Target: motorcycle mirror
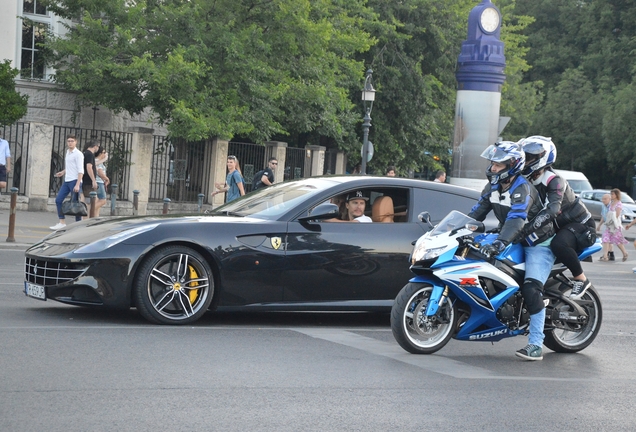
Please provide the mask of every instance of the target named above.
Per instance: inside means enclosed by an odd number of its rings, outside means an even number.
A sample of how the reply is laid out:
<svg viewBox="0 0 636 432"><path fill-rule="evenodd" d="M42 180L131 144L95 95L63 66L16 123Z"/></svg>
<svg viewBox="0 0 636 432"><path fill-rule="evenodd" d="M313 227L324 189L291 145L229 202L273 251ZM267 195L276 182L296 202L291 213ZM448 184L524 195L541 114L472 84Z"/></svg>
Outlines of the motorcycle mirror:
<svg viewBox="0 0 636 432"><path fill-rule="evenodd" d="M465 228L475 233L481 233L485 232L485 226L483 223L475 221L475 222L466 223Z"/></svg>
<svg viewBox="0 0 636 432"><path fill-rule="evenodd" d="M418 219L422 222L426 222L430 227L430 228L434 228L434 226L431 222L431 217L429 212L425 211L423 212L422 212L418 215Z"/></svg>

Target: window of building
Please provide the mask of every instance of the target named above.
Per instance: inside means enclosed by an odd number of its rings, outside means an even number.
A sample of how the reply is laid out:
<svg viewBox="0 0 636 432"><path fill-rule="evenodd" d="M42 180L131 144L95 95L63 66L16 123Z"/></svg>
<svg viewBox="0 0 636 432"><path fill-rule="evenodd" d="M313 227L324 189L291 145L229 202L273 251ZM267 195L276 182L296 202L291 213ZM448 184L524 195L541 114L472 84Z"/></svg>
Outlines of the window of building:
<svg viewBox="0 0 636 432"><path fill-rule="evenodd" d="M51 18L50 14L40 0L23 0L23 13L21 39L20 70L20 77L26 79L46 79L47 75L41 45L44 41L45 35L51 24Z"/></svg>

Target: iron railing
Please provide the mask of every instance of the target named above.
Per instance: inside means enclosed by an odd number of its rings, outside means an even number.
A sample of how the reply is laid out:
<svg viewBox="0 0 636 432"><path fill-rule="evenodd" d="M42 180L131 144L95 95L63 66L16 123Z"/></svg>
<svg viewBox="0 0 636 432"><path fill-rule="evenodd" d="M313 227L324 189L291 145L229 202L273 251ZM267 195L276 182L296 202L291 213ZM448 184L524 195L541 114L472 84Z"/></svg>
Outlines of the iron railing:
<svg viewBox="0 0 636 432"><path fill-rule="evenodd" d="M307 159L307 150L303 148L286 147L286 154L284 176L284 180L291 180L305 177Z"/></svg>
<svg viewBox="0 0 636 432"><path fill-rule="evenodd" d="M188 142L178 139L170 142L167 137L154 135L153 140L153 158L151 164L151 171L149 200L158 201L167 198L177 202L197 202L199 193L204 194L203 203L208 203L209 193L209 181L211 166L211 141L207 140L194 142Z"/></svg>

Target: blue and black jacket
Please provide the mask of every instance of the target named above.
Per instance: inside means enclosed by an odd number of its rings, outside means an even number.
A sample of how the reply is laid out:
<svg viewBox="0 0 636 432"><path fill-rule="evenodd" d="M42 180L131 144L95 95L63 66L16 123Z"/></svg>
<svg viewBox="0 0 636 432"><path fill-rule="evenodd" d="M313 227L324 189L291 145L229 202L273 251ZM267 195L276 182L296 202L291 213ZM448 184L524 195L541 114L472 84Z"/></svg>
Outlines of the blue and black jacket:
<svg viewBox="0 0 636 432"><path fill-rule="evenodd" d="M488 183L483 190L480 200L471 210L469 216L482 222L492 209L499 222L500 233L498 239L507 244L517 240L525 224L529 217L538 214L541 208L536 190L523 176L518 175L506 191L502 191L501 185L493 185Z"/></svg>

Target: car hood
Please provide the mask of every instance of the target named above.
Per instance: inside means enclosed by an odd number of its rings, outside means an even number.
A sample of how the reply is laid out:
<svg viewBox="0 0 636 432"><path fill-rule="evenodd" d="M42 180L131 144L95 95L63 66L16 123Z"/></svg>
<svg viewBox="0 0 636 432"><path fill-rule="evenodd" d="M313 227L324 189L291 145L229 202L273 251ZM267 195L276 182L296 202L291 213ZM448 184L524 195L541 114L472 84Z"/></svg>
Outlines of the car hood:
<svg viewBox="0 0 636 432"><path fill-rule="evenodd" d="M266 223L266 220L254 218L219 215L168 215L164 216L143 216L108 218L95 218L77 222L64 229L57 231L42 239L38 244L43 243L51 245L80 245L87 244L130 230L153 226L160 226L165 227L194 223L227 224L247 224Z"/></svg>

